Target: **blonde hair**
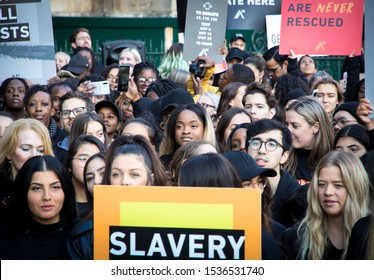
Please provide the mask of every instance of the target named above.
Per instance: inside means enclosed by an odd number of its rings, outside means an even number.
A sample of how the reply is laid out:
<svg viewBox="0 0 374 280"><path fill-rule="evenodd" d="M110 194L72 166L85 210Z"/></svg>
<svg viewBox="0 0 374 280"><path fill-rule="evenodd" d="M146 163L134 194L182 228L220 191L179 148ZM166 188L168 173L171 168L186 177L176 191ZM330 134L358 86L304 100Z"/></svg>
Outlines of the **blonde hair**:
<svg viewBox="0 0 374 280"><path fill-rule="evenodd" d="M344 223L343 233L344 239L344 247L342 257L343 260L346 255L350 236L353 225L361 218L369 214L369 180L368 175L364 167L358 157L352 154L342 151L331 151L324 156L318 164L309 187L307 196L308 206L305 217L302 221L298 229L298 233L302 235L301 245L299 255L301 259L322 259L327 249L328 243L328 233L327 217L320 204L318 196L319 180L319 174L322 169L328 167L335 166L340 169L343 184L347 191L347 200L342 214Z"/></svg>
<svg viewBox="0 0 374 280"><path fill-rule="evenodd" d="M306 97L301 97L287 107L286 111L292 110L303 117L307 122L311 126L319 122L319 131L315 135L315 141L310 154L307 161L308 166L313 172L319 160L327 153L333 149L334 136L332 127L330 123L329 118L324 108L320 102L312 97L308 96L304 96ZM291 149L290 155L285 165L285 169L289 171L293 175L295 174L297 167L298 163L297 156L295 152L295 149Z"/></svg>
<svg viewBox="0 0 374 280"><path fill-rule="evenodd" d="M28 130L33 130L39 135L42 140L44 148L44 155L49 155L54 156L51 141L50 135L46 126L39 121L34 119L19 119L11 123L7 128L3 136L0 141L0 170L6 162L7 156L15 152L17 146L19 142L18 136L21 131Z"/></svg>
<svg viewBox="0 0 374 280"><path fill-rule="evenodd" d="M141 56L138 50L134 48L126 48L122 50L119 54L119 59L123 53L128 52L132 53L134 56L136 63L142 62Z"/></svg>

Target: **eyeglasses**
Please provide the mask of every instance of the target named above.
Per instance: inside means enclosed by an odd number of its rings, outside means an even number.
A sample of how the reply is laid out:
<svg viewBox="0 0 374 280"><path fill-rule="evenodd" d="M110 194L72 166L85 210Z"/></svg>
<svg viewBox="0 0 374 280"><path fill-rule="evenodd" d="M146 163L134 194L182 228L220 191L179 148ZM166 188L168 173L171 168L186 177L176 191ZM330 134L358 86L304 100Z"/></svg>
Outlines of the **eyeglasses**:
<svg viewBox="0 0 374 280"><path fill-rule="evenodd" d="M205 103L196 103L198 104L205 108L206 109L210 108L214 108L215 110L215 106L213 105L212 105Z"/></svg>
<svg viewBox="0 0 374 280"><path fill-rule="evenodd" d="M85 107L78 107L76 108L75 108L71 110L62 110L60 113L60 117L63 119L65 119L69 117L72 111L75 117L76 116L85 112Z"/></svg>
<svg viewBox="0 0 374 280"><path fill-rule="evenodd" d="M344 118L341 118L337 120L334 119L331 123L333 127L338 124L338 125L340 128L344 127L349 123L353 122L357 123L357 120L350 120L343 117Z"/></svg>
<svg viewBox="0 0 374 280"><path fill-rule="evenodd" d="M249 148L250 148L255 151L261 149L263 143L265 144L265 148L266 150L271 152L276 150L278 146L284 149L284 148L280 143L273 139L270 139L266 141L264 141L257 139L251 139L253 140L249 140Z"/></svg>
<svg viewBox="0 0 374 280"><path fill-rule="evenodd" d="M107 78L108 82L109 81L117 82L118 81L118 77L116 76L108 75Z"/></svg>
<svg viewBox="0 0 374 280"><path fill-rule="evenodd" d="M154 78L146 78L142 77L138 79L138 83L143 84L147 83L151 83L157 80Z"/></svg>
<svg viewBox="0 0 374 280"><path fill-rule="evenodd" d="M86 163L88 159L88 157L82 156L80 157L74 157L73 160L78 160L78 163L79 167L84 168Z"/></svg>

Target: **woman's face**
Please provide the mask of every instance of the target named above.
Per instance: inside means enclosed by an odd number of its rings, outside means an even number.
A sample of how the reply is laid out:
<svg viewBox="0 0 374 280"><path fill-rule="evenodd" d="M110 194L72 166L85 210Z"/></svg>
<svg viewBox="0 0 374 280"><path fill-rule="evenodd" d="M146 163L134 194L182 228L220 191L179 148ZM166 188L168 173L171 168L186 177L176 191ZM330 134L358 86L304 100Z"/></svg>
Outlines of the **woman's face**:
<svg viewBox="0 0 374 280"><path fill-rule="evenodd" d="M136 186L147 186L149 181L148 174L149 173L143 158L137 155L133 154L120 154L113 160L110 173L110 179L111 185ZM122 163L126 162L126 164Z"/></svg>
<svg viewBox="0 0 374 280"><path fill-rule="evenodd" d="M85 57L88 61L89 65L89 69L91 70L93 65L93 58L91 52L85 50L81 50L80 52L79 50L79 54L83 57Z"/></svg>
<svg viewBox="0 0 374 280"><path fill-rule="evenodd" d="M338 92L336 88L333 84L320 84L317 88L318 92L315 96L316 99L320 100L323 105L324 108L328 114L331 114L335 109L339 102L338 99Z"/></svg>
<svg viewBox="0 0 374 280"><path fill-rule="evenodd" d="M41 122L47 127L49 126L51 116L53 116L54 112L52 101L50 96L47 92L39 91L34 94L34 95L30 97L28 104L26 104L26 112L29 117L36 119Z"/></svg>
<svg viewBox="0 0 374 280"><path fill-rule="evenodd" d="M260 177L262 176L257 176L249 180L247 180L242 182L242 186L245 188L248 188L257 189L261 191L261 194L264 190L264 189L266 186L264 182L263 178Z"/></svg>
<svg viewBox="0 0 374 280"><path fill-rule="evenodd" d="M29 187L27 195L27 199L28 207L30 214L33 219L39 223L47 225L56 223L60 221L60 212L63 206L65 198L64 192L62 188L61 183L58 177L55 172L51 171L38 171L33 174Z"/></svg>
<svg viewBox="0 0 374 280"><path fill-rule="evenodd" d="M264 71L260 72L254 64L250 63L245 65L248 66L253 72L255 76L255 81L257 82L261 82L264 75Z"/></svg>
<svg viewBox="0 0 374 280"><path fill-rule="evenodd" d="M321 169L319 173L318 180L318 195L319 203L321 207L327 216L333 217L337 217L342 216L346 203L348 195L347 189L343 182L342 175L340 169L336 166L328 166Z"/></svg>
<svg viewBox="0 0 374 280"><path fill-rule="evenodd" d="M23 100L25 96L26 89L24 85L20 80L16 79L10 81L5 91L4 98L4 100L6 107L12 110L20 110L24 108L24 105Z"/></svg>
<svg viewBox="0 0 374 280"><path fill-rule="evenodd" d="M183 110L178 116L176 121L175 132L175 140L178 145L181 146L191 141L203 140L204 130L204 126L202 121L201 121L196 113L190 110Z"/></svg>
<svg viewBox="0 0 374 280"><path fill-rule="evenodd" d="M103 158L97 157L89 162L86 168L85 179L86 177L87 188L91 195L93 197L93 193L94 185L101 185L104 174L105 168L105 161Z"/></svg>
<svg viewBox="0 0 374 280"><path fill-rule="evenodd" d="M120 122L115 112L112 108L108 107L103 107L99 109L98 114L103 120L105 124L106 130L109 135L114 134L117 130L119 126Z"/></svg>
<svg viewBox="0 0 374 280"><path fill-rule="evenodd" d="M84 168L87 161L91 156L101 151L99 149L95 144L89 143L84 143L80 145L80 146L77 150L77 151L72 160L71 166L72 166L70 171L72 174L72 178L73 182L77 182L81 184L84 184L83 173Z"/></svg>
<svg viewBox="0 0 374 280"><path fill-rule="evenodd" d="M237 90L237 92L235 98L230 101L231 108L232 107L238 107L242 108L244 107L242 101L243 101L243 97L245 93L246 86L240 86Z"/></svg>
<svg viewBox="0 0 374 280"><path fill-rule="evenodd" d="M120 109L121 109L122 115L122 121L124 122L128 119L134 118L133 111L133 107L130 101L126 101L122 106Z"/></svg>
<svg viewBox="0 0 374 280"><path fill-rule="evenodd" d="M238 113L232 118L230 122L226 128L224 132L224 142L227 143L228 138L232 130L238 125L244 123L251 123L251 119L250 118L247 114L243 113Z"/></svg>
<svg viewBox="0 0 374 280"><path fill-rule="evenodd" d="M101 123L97 121L91 121L87 124L86 133L86 134L94 136L98 138L101 142L105 144L105 138L104 129Z"/></svg>
<svg viewBox="0 0 374 280"><path fill-rule="evenodd" d="M56 54L55 56L56 72L57 72L64 66L68 64L68 62L65 57L64 55L60 54Z"/></svg>
<svg viewBox="0 0 374 280"><path fill-rule="evenodd" d="M148 87L152 82L156 81L157 77L155 72L151 69L145 69L141 71L136 81L135 82L137 86L138 92L143 96L145 96L145 93Z"/></svg>
<svg viewBox="0 0 374 280"><path fill-rule="evenodd" d="M314 61L311 57L305 56L300 60L300 70L303 74L307 75L311 75L317 72L317 70Z"/></svg>
<svg viewBox="0 0 374 280"><path fill-rule="evenodd" d="M342 137L337 141L335 149L338 150L342 150L354 154L360 158L362 156L367 152L367 149L356 139L352 137Z"/></svg>
<svg viewBox="0 0 374 280"><path fill-rule="evenodd" d="M291 132L292 136L292 145L296 150L301 148L309 150L313 148L316 138L315 134L319 131L315 126L310 125L305 118L293 110L287 110L286 113L286 121L288 128Z"/></svg>
<svg viewBox="0 0 374 280"><path fill-rule="evenodd" d="M113 90L117 90L118 82L118 77L119 69L117 68L112 68L109 72L107 76L107 80L109 81L110 89Z"/></svg>
<svg viewBox="0 0 374 280"><path fill-rule="evenodd" d="M246 152L245 151L246 139L246 135L247 129L245 128L238 128L234 133L231 139L231 150L238 150Z"/></svg>
<svg viewBox="0 0 374 280"><path fill-rule="evenodd" d="M32 129L24 129L19 132L17 139L17 144L15 149L13 153L7 155L7 159L11 161L11 168L13 179L14 179L25 162L31 157L36 156L44 155L44 151L45 147L41 137Z"/></svg>
<svg viewBox="0 0 374 280"><path fill-rule="evenodd" d="M135 64L139 63L139 61L137 61L135 55L130 51L124 51L119 58L119 64L121 65L126 64L130 64L133 68Z"/></svg>

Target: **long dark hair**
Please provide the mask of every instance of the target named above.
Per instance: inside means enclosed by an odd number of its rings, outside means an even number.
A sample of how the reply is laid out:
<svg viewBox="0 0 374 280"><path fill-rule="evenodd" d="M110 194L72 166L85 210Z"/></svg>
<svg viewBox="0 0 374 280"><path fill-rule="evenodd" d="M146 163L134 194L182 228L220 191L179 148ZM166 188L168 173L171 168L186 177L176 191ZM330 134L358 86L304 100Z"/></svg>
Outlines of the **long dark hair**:
<svg viewBox="0 0 374 280"><path fill-rule="evenodd" d="M28 159L22 167L15 180L16 190L15 189L16 195L17 216L16 223L23 228L30 216L30 212L28 205L27 197L31 180L33 176L36 172L53 171L57 176L61 184L61 186L65 196L63 206L60 212L60 217L62 225L69 228L72 224L76 214L75 191L69 175L64 168L61 162L57 158L47 155L42 156L38 156Z"/></svg>
<svg viewBox="0 0 374 280"><path fill-rule="evenodd" d="M219 187L242 188L242 184L240 178L231 164L222 154L216 153L209 153L191 157L180 166L179 172L178 185L181 186L210 187Z"/></svg>

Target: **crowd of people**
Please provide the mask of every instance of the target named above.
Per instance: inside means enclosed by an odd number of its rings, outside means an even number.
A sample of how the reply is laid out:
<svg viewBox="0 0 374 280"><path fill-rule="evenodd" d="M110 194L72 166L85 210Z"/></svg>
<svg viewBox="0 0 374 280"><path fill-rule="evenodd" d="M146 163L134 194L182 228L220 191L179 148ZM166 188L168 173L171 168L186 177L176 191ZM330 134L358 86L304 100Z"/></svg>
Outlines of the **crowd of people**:
<svg viewBox="0 0 374 280"><path fill-rule="evenodd" d="M183 60L183 43L174 43L166 53L159 67L143 59L137 49L125 48L119 53L118 63L104 65L93 55L89 29L79 28L72 32L70 39L73 55L56 52L56 76L49 78L44 85L34 84L26 77L10 77L1 82L0 98L3 102L0 111L0 259L93 259L94 185L207 187L216 188L250 188L261 190L262 232L262 259L374 259L374 168L374 120L367 118L374 108L365 96L365 85L359 65L362 59L352 53L346 57L347 80L337 81L328 73L317 68L312 56L280 55L278 45L261 54L247 53L245 36L236 34L217 51L226 57L227 67L223 72L217 71L213 59L199 55L195 61L203 61L198 70L188 67L194 62ZM130 74L125 91L118 90L120 65L130 65ZM94 86L90 82L109 81L110 93L93 95Z"/></svg>

